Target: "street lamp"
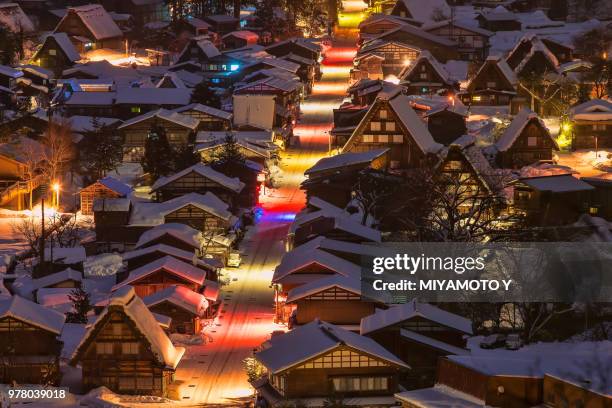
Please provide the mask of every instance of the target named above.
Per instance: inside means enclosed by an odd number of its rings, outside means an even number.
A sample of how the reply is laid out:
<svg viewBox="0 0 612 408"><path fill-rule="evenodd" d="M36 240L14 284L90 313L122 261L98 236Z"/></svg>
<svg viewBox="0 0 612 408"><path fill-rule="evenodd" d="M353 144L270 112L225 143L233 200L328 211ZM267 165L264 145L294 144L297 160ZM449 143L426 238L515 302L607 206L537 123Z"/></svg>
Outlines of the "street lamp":
<svg viewBox="0 0 612 408"><path fill-rule="evenodd" d="M60 184L58 182L54 182L52 186L52 191L53 189L54 195L55 205L56 209L59 209L59 196L61 188Z"/></svg>

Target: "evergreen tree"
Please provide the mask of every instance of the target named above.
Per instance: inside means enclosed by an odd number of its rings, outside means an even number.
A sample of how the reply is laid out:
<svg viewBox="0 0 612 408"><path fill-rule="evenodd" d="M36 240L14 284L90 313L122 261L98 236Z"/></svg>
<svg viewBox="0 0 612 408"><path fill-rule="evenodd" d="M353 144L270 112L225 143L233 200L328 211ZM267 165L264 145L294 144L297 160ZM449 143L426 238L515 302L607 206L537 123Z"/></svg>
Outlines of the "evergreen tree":
<svg viewBox="0 0 612 408"><path fill-rule="evenodd" d="M236 140L234 135L230 132L228 132L225 137L223 146L221 146L213 153L211 161L212 163L229 165L230 164L243 164L246 160L245 156L241 153L240 148Z"/></svg>
<svg viewBox="0 0 612 408"><path fill-rule="evenodd" d="M194 148L193 144L187 144L187 145L180 147L175 150L174 155L173 161L174 163L173 167L176 172L180 171L197 163L201 161L199 154L194 152Z"/></svg>
<svg viewBox="0 0 612 408"><path fill-rule="evenodd" d="M170 174L173 170L174 162L173 152L166 135L165 129L161 126L154 124L149 131L145 141L145 151L141 163L144 171L150 174L154 180L160 177Z"/></svg>
<svg viewBox="0 0 612 408"><path fill-rule="evenodd" d="M256 9L254 14L256 18L256 25L261 28L263 32L269 32L273 40L291 35L288 24L286 20L278 18L275 14L274 10L276 7L280 7L280 3L275 0L269 1L261 1L256 5Z"/></svg>
<svg viewBox="0 0 612 408"><path fill-rule="evenodd" d="M20 39L13 33L4 26L0 25L0 63L3 65L11 65L17 58L21 52L20 43Z"/></svg>
<svg viewBox="0 0 612 408"><path fill-rule="evenodd" d="M99 123L98 118L93 118L93 130L85 132L79 153L79 158L81 170L91 181L104 177L107 173L116 169L122 161L123 151L123 139L117 131Z"/></svg>
<svg viewBox="0 0 612 408"><path fill-rule="evenodd" d="M68 296L73 305L73 310L67 313L66 322L71 323L79 323L83 324L87 323L87 315L93 308L91 302L90 295L84 289L80 288L74 288Z"/></svg>
<svg viewBox="0 0 612 408"><path fill-rule="evenodd" d="M194 89L191 98L191 103L198 103L218 109L222 108L221 107L221 101L219 97L209 85L206 81L201 81Z"/></svg>

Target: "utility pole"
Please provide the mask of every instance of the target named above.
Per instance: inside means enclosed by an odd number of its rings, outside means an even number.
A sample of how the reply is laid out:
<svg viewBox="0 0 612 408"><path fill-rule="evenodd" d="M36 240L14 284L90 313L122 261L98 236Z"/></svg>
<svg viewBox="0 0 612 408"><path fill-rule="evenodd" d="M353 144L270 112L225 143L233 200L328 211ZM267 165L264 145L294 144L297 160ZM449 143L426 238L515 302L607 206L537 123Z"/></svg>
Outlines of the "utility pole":
<svg viewBox="0 0 612 408"><path fill-rule="evenodd" d="M41 232L39 244L40 267L44 269L45 269L45 256L44 252L45 248L45 228L44 217L45 219L44 210L44 204L45 202L44 195L41 199Z"/></svg>

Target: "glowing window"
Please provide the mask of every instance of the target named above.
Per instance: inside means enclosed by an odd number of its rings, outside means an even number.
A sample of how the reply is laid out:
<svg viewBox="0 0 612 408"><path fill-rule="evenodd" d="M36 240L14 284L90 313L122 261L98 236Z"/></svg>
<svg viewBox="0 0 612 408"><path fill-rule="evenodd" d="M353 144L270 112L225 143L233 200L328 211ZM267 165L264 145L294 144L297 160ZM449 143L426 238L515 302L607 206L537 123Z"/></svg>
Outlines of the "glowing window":
<svg viewBox="0 0 612 408"><path fill-rule="evenodd" d="M376 122L372 121L371 123L370 121L370 130L373 131L380 131L381 129L381 122Z"/></svg>
<svg viewBox="0 0 612 408"><path fill-rule="evenodd" d="M528 136L527 143L529 147L534 147L538 145L538 138L536 137L529 137Z"/></svg>
<svg viewBox="0 0 612 408"><path fill-rule="evenodd" d="M390 131L394 131L396 130L395 123L396 122L385 122L385 130Z"/></svg>
<svg viewBox="0 0 612 408"><path fill-rule="evenodd" d="M374 142L374 136L372 135L363 135L363 142L366 143L370 143Z"/></svg>
<svg viewBox="0 0 612 408"><path fill-rule="evenodd" d="M141 108L137 106L133 106L135 107L131 107L131 113L139 113L141 112Z"/></svg>
<svg viewBox="0 0 612 408"><path fill-rule="evenodd" d="M393 140L392 138L393 143L399 144L403 143L404 140L403 135L399 134L395 134L394 136L393 134Z"/></svg>
<svg viewBox="0 0 612 408"><path fill-rule="evenodd" d="M387 117L387 111L385 109L381 109L379 112L379 117L382 119L386 119Z"/></svg>
<svg viewBox="0 0 612 408"><path fill-rule="evenodd" d="M237 64L233 64L231 65L230 66L230 71L237 71L239 69L239 65Z"/></svg>
<svg viewBox="0 0 612 408"><path fill-rule="evenodd" d="M387 135L378 135L378 142L381 143L388 143L389 141L389 136Z"/></svg>

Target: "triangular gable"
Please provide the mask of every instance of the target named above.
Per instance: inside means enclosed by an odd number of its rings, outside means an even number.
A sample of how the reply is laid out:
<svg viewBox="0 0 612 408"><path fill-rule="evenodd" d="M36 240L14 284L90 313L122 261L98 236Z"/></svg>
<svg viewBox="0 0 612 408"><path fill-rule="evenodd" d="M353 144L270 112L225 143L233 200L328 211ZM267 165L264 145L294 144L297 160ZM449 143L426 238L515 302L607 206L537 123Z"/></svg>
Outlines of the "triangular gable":
<svg viewBox="0 0 612 408"><path fill-rule="evenodd" d="M559 148L556 141L552 136L544 123L534 112L524 109L517 115L506 129L495 145L498 151L508 151L520 137L525 129L531 124L533 124L540 128L551 141L554 147L558 150Z"/></svg>
<svg viewBox="0 0 612 408"><path fill-rule="evenodd" d="M417 75L423 72L421 69L423 65L427 67L427 72L433 72L437 77L437 81L427 81L430 82L439 82L445 84L449 84L452 82L448 73L442 65L427 51L423 51L417 60L416 60L406 68L404 73L400 73L400 79L405 81L414 82L421 82L420 78L413 77L413 75Z"/></svg>
<svg viewBox="0 0 612 408"><path fill-rule="evenodd" d="M412 144L417 146L421 151L423 155L437 152L442 146L435 142L433 138L425 126L412 109L406 96L401 94L399 90L389 95L382 92L372 105L346 143L342 150L342 153L350 152L357 142L362 142L362 135L374 116L383 106L388 112L387 120L392 119L395 123L396 131L399 135L400 131L404 138L409 137ZM403 112L397 112L400 107Z"/></svg>
<svg viewBox="0 0 612 408"><path fill-rule="evenodd" d="M515 91L515 86L517 83L516 77L511 69L506 62L497 58L488 58L483 64L467 86L467 90L470 92L474 92L476 84L483 83L482 89L488 88L486 86L486 79L483 79L490 70L494 70L496 76L503 86L499 86L499 81L496 89L503 89Z"/></svg>

